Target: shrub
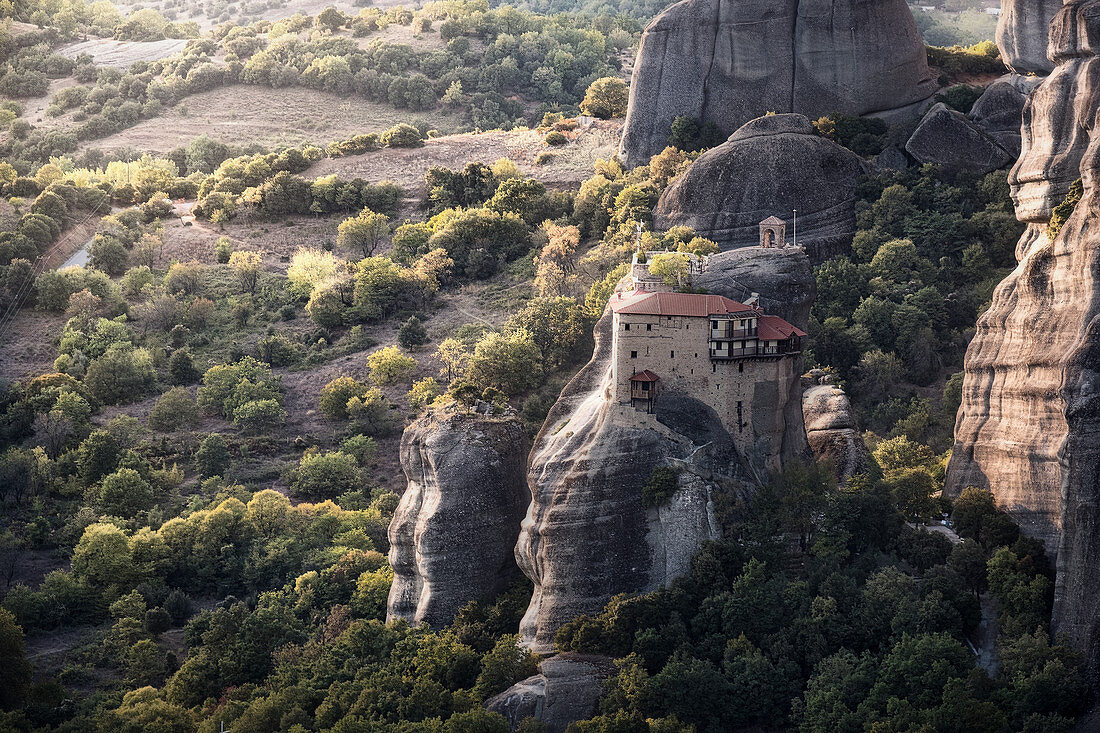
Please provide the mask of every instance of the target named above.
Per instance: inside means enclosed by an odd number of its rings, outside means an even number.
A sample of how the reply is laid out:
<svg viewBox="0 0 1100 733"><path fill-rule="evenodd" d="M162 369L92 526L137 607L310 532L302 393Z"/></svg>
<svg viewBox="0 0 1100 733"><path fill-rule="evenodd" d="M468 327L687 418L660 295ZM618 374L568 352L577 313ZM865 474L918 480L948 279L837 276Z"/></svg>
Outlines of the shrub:
<svg viewBox="0 0 1100 733"><path fill-rule="evenodd" d="M666 466L661 466L654 469L642 490L642 502L644 506L651 507L659 506L665 503L676 493L678 485L678 473L673 469Z"/></svg>
<svg viewBox="0 0 1100 733"><path fill-rule="evenodd" d="M410 147L419 147L423 145L423 137L417 128L405 123L400 123L382 133L380 140L384 146L393 148Z"/></svg>
<svg viewBox="0 0 1100 733"><path fill-rule="evenodd" d="M136 470L129 468L122 468L114 473L104 478L98 491L98 502L102 510L107 514L129 518L150 506L153 499L153 488Z"/></svg>
<svg viewBox="0 0 1100 733"><path fill-rule="evenodd" d="M434 378L429 377L425 379L417 381L406 395L410 405L414 409L418 410L426 406L435 400L442 392L442 390Z"/></svg>
<svg viewBox="0 0 1100 733"><path fill-rule="evenodd" d="M321 287L314 291L306 307L307 312L315 323L324 328L334 328L342 324L347 306L340 294L330 288Z"/></svg>
<svg viewBox="0 0 1100 733"><path fill-rule="evenodd" d="M203 440L195 454L195 464L200 474L205 477L223 475L228 467L230 459L228 447L222 434L214 433L209 435Z"/></svg>
<svg viewBox="0 0 1100 733"><path fill-rule="evenodd" d="M319 401L319 407L322 413L330 420L347 420L350 416L347 409L348 402L354 397L360 397L369 391L369 386L351 377L343 376L332 380L322 389Z"/></svg>
<svg viewBox="0 0 1100 733"><path fill-rule="evenodd" d="M174 387L160 397L150 412L148 420L150 427L161 432L171 432L183 427L194 426L198 420L198 409L194 399L188 390L182 387Z"/></svg>
<svg viewBox="0 0 1100 733"><path fill-rule="evenodd" d="M415 316L411 316L400 328L398 332L398 341L401 346L407 349L411 349L424 344L428 342L427 332L420 319Z"/></svg>
<svg viewBox="0 0 1100 733"><path fill-rule="evenodd" d="M291 486L296 495L318 498L335 498L347 492L360 489L361 478L358 464L352 456L342 452L314 453L303 457Z"/></svg>
<svg viewBox="0 0 1100 733"><path fill-rule="evenodd" d="M233 415L233 422L240 427L247 433L258 434L284 423L287 415L285 411L277 400L268 398L246 402L235 409Z"/></svg>
<svg viewBox="0 0 1100 733"><path fill-rule="evenodd" d="M417 366L416 360L401 353L397 346L388 346L380 349L369 356L367 360L371 378L374 383L381 385L393 384L408 379Z"/></svg>
<svg viewBox="0 0 1100 733"><path fill-rule="evenodd" d="M186 385L196 383L202 374L195 368L191 354L185 349L179 349L170 356L168 362L168 369L170 380L173 384L180 385Z"/></svg>
<svg viewBox="0 0 1100 733"><path fill-rule="evenodd" d="M544 141L548 146L558 146L566 144L568 142L568 138L562 133L558 131L551 131L545 136Z"/></svg>
<svg viewBox="0 0 1100 733"><path fill-rule="evenodd" d="M215 253L216 261L220 264L229 264L232 253L232 244L230 238L222 236L218 239L215 246Z"/></svg>
<svg viewBox="0 0 1100 733"><path fill-rule="evenodd" d="M89 365L85 377L85 385L91 393L104 404L118 404L139 399L151 388L155 381L155 376L151 356L146 350L123 346L117 346L109 349Z"/></svg>

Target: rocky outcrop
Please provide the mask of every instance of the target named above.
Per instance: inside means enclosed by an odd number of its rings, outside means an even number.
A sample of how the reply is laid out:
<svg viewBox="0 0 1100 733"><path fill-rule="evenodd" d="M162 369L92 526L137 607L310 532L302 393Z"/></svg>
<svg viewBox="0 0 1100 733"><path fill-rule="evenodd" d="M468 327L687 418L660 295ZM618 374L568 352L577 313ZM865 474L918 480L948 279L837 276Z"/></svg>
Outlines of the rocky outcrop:
<svg viewBox="0 0 1100 733"><path fill-rule="evenodd" d="M761 388L772 416L767 425L752 425L760 452L742 456L715 411L689 394L663 394L654 416L617 403L613 398L611 316L610 309L595 327L596 348L592 359L565 388L535 440L527 468L532 498L516 548L516 560L534 584L533 598L520 627L523 643L541 654L552 650L555 631L576 615L597 613L614 594L655 590L687 570L689 560L703 542L720 536L715 507L719 493L746 498L772 467L807 451L800 410L799 359L784 359L783 376ZM750 291L776 302L786 295L802 294L788 303L785 317L808 312L815 290L805 254L797 250L741 249L714 257L706 267L710 292L735 297ZM679 468L678 491L659 508L643 506L642 488L659 465ZM764 271L757 282L752 277L753 261Z"/></svg>
<svg viewBox="0 0 1100 733"><path fill-rule="evenodd" d="M808 443L817 460L830 461L836 469L838 479L843 481L870 468L869 453L858 429L848 397L841 388L826 381L822 375L814 374L809 387L803 392L802 406Z"/></svg>
<svg viewBox="0 0 1100 733"><path fill-rule="evenodd" d="M631 82L630 103L619 154L632 166L643 164L666 146L673 119L685 115L716 126L726 136L746 122L770 112L798 112L814 118L834 112L856 115L888 112L921 104L937 90L927 64L925 48L905 0L683 0L657 16L644 31Z"/></svg>
<svg viewBox="0 0 1100 733"><path fill-rule="evenodd" d="M948 171L958 172L966 171L984 174L1006 166L1013 162L1014 158L978 125L972 122L964 115L938 102L924 116L906 144L906 151L919 162L938 164Z"/></svg>
<svg viewBox="0 0 1100 733"><path fill-rule="evenodd" d="M666 189L654 210L655 224L660 230L683 224L719 244L722 249L753 246L759 243L759 223L773 214L791 220L793 210L798 210L798 242L816 262L849 247L856 228L854 208L858 181L866 166L858 155L816 134L810 120L802 115L782 114L761 117L744 124L725 143L706 152ZM793 226L788 226L788 238L793 235Z"/></svg>
<svg viewBox="0 0 1100 733"><path fill-rule="evenodd" d="M544 660L539 666L539 673L516 684L485 702L486 709L503 715L513 731L525 719L532 718L541 721L549 733L563 733L570 723L590 718L596 714L598 700L603 690L603 682L614 672L610 658L587 655L563 654Z"/></svg>
<svg viewBox="0 0 1100 733"><path fill-rule="evenodd" d="M501 416L468 411L463 408L434 406L404 431L400 448L401 464L409 483L389 528L390 549L389 558L395 575L388 599L387 619L403 618L414 625L444 626L469 601L493 598L519 576L512 549L530 498L526 485L524 464L528 442L521 422L514 414Z"/></svg>
<svg viewBox="0 0 1100 733"><path fill-rule="evenodd" d="M1006 75L989 86L976 102L970 112L969 117L984 130L986 134L1015 159L1019 157L1022 147L1021 128L1025 103L1028 95L1038 83L1038 77L1025 77L1014 75Z"/></svg>
<svg viewBox="0 0 1100 733"><path fill-rule="evenodd" d="M1011 513L1027 534L1044 540L1049 551L1058 553L1053 629L1067 634L1091 662L1094 679L1100 633L1100 411L1095 387L1100 381L1100 129L1100 1L1070 0L1057 16L1051 30L1051 56L1058 66L1032 94L1025 107L1022 156L1009 177L1019 218L1030 225L1017 250L1020 265L997 288L967 353L963 398L956 426L956 441L948 471L947 491L954 495L969 485L990 487L999 504ZM1083 179L1085 196L1053 242L1044 232L1052 211L1078 176Z"/></svg>
<svg viewBox="0 0 1100 733"><path fill-rule="evenodd" d="M1003 60L1008 67L1019 74L1048 74L1055 66L1048 58L1048 34L1051 21L1063 6L1063 0L1002 0L1002 9L997 28L996 39Z"/></svg>

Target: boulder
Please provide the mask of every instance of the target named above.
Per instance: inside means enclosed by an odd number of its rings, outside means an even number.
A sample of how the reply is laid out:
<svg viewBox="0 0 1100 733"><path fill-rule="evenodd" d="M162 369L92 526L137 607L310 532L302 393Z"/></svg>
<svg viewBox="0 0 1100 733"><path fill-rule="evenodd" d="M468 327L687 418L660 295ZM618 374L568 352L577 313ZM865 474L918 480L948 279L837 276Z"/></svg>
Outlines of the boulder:
<svg viewBox="0 0 1100 733"><path fill-rule="evenodd" d="M1063 0L1002 0L1002 10L997 27L996 40L1003 60L1008 67L1019 74L1048 74L1055 66L1048 58L1048 47L1049 29L1051 22L1063 5Z"/></svg>
<svg viewBox="0 0 1100 733"><path fill-rule="evenodd" d="M726 142L704 153L662 193L654 212L654 225L663 230L681 224L716 242L722 250L758 245L760 222L776 214L788 220L787 237L793 238L793 209L798 211L798 242L816 262L848 249L856 230L855 205L858 181L867 166L858 155L816 134L810 119L798 114L778 114L752 120L733 133Z"/></svg>
<svg viewBox="0 0 1100 733"><path fill-rule="evenodd" d="M400 449L401 464L409 483L389 527L390 563L395 573L388 600L387 620L404 619L415 626L425 622L437 628L447 624L462 607L472 600L492 599L519 577L512 550L530 497L525 481L525 461L528 443L522 423L514 413L501 416L480 413L453 406L432 408L403 432Z"/></svg>
<svg viewBox="0 0 1100 733"><path fill-rule="evenodd" d="M965 359L965 377L945 491L953 497L969 486L990 487L999 506L1009 512L1025 534L1044 541L1048 552L1058 556L1052 632L1066 635L1085 658L1091 680L1100 679L1100 405L1097 401L1100 307L1100 96L1100 1L1069 0L1051 25L1051 56L1058 65L1030 96L1024 111L1023 153L1009 177L1019 219L1030 224L1017 249L1018 267L995 289L990 307L981 315ZM1075 179L1081 178L1085 194L1053 242L1045 230L1053 210Z"/></svg>
<svg viewBox="0 0 1100 733"><path fill-rule="evenodd" d="M887 112L921 103L936 92L936 83L928 67L924 45L906 2L899 0L683 0L654 18L643 34L632 77L629 108L619 154L632 166L643 164L665 147L674 118L685 115L714 125L727 136L743 124L768 112L798 112L814 118L834 112L856 115Z"/></svg>
<svg viewBox="0 0 1100 733"><path fill-rule="evenodd" d="M739 439L753 450L739 451L721 416L693 395L664 393L653 415L618 403L613 397L611 307L594 328L596 347L591 361L566 386L535 440L527 466L532 499L516 547L516 560L535 586L531 603L520 625L521 643L537 653L550 653L557 629L580 614L597 614L614 594L653 591L687 571L690 558L706 541L720 538L719 503L746 499L786 460L807 454L801 412L800 358L784 358L761 366L771 370L763 381L741 385L749 402L768 406L756 412ZM814 283L808 260L801 250L757 249L732 250L709 260L705 286L716 294L743 298L754 291L778 301L786 293L798 295L785 314L801 327L813 301ZM656 467L671 465L680 469L676 493L660 507L646 507L641 491Z"/></svg>
<svg viewBox="0 0 1100 733"><path fill-rule="evenodd" d="M1026 85L1017 83L1011 74L991 84L973 106L969 115L970 119L977 124L999 145L1015 158L1020 156L1022 145L1021 128L1025 103L1030 90Z"/></svg>
<svg viewBox="0 0 1100 733"><path fill-rule="evenodd" d="M848 397L840 387L827 383L820 383L810 387L803 392L802 407L808 443L817 460L832 461L839 480L844 481L870 468L869 453L856 424Z"/></svg>
<svg viewBox="0 0 1100 733"><path fill-rule="evenodd" d="M906 144L906 151L919 162L941 165L945 170L957 172L966 171L985 174L1013 163L1014 157L977 125L973 123L964 115L938 102L924 116Z"/></svg>
<svg viewBox="0 0 1100 733"><path fill-rule="evenodd" d="M603 690L603 682L614 672L611 659L590 655L562 654L544 660L539 667L539 673L520 682L485 702L486 709L503 715L513 731L525 719L534 718L542 722L548 733L563 733L571 722L592 718L597 712L597 702Z"/></svg>

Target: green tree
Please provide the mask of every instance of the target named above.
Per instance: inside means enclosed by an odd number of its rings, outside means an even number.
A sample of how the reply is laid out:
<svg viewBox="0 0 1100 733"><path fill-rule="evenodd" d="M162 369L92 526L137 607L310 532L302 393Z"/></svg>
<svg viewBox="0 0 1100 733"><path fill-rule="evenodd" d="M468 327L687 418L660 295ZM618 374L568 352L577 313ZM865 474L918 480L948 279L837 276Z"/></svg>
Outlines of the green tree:
<svg viewBox="0 0 1100 733"><path fill-rule="evenodd" d="M355 217L346 219L338 226L337 245L346 249L353 249L361 251L364 257L372 257L380 242L390 233L389 219L385 215L374 212L369 209L364 209Z"/></svg>
<svg viewBox="0 0 1100 733"><path fill-rule="evenodd" d="M109 349L89 365L85 375L85 384L90 392L104 404L116 404L133 401L141 398L148 391L155 381L155 374L150 354L146 350L123 346L116 346Z"/></svg>
<svg viewBox="0 0 1100 733"><path fill-rule="evenodd" d="M251 293L255 292L259 279L262 261L260 253L251 251L240 250L232 253L229 259L229 266L234 272L240 286L244 292Z"/></svg>
<svg viewBox="0 0 1100 733"><path fill-rule="evenodd" d="M626 116L629 99L629 90L627 85L622 79L615 77L603 77L594 81L588 88L580 105L585 113L601 119L607 119Z"/></svg>
<svg viewBox="0 0 1100 733"><path fill-rule="evenodd" d="M307 454L301 460L292 485L292 489L296 495L318 498L335 498L345 493L360 489L362 482L358 464L352 456L338 451L334 452Z"/></svg>
<svg viewBox="0 0 1100 733"><path fill-rule="evenodd" d="M427 332L421 320L415 316L411 316L400 328L398 332L398 341L401 346L407 349L413 349L428 342Z"/></svg>
<svg viewBox="0 0 1100 733"><path fill-rule="evenodd" d="M0 607L0 710L12 710L18 707L25 697L31 681L32 669L25 655L23 630L16 622L14 615L5 608Z"/></svg>
<svg viewBox="0 0 1100 733"><path fill-rule="evenodd" d="M319 400L319 409L330 420L345 420L349 418L348 403L352 398L361 397L369 391L369 385L347 376L341 376L334 379L322 388Z"/></svg>
<svg viewBox="0 0 1100 733"><path fill-rule="evenodd" d="M183 427L192 427L197 424L199 413L194 399L186 388L180 387L174 387L163 394L158 400L150 412L148 420L150 427L161 432L172 432Z"/></svg>
<svg viewBox="0 0 1100 733"><path fill-rule="evenodd" d="M585 341L589 326L582 309L572 297L534 298L518 313L509 320L507 327L528 332L541 354L543 368L548 371L566 363L577 354Z"/></svg>
<svg viewBox="0 0 1100 733"><path fill-rule="evenodd" d="M204 438L195 454L195 460L196 466L202 476L206 477L224 475L226 470L229 466L230 458L228 447L223 436L217 433L213 433Z"/></svg>
<svg viewBox="0 0 1100 733"><path fill-rule="evenodd" d="M114 524L93 524L86 529L74 549L72 559L72 571L76 577L105 588L113 585L124 586L133 576L134 567L130 547L125 533Z"/></svg>
<svg viewBox="0 0 1100 733"><path fill-rule="evenodd" d="M153 501L153 487L133 468L121 468L103 479L98 492L98 503L104 512L111 515L129 518L151 506Z"/></svg>
<svg viewBox="0 0 1100 733"><path fill-rule="evenodd" d="M531 334L519 328L506 336L495 332L488 333L478 342L470 359L466 377L482 387L492 387L508 395L515 395L533 388L542 380L542 355Z"/></svg>

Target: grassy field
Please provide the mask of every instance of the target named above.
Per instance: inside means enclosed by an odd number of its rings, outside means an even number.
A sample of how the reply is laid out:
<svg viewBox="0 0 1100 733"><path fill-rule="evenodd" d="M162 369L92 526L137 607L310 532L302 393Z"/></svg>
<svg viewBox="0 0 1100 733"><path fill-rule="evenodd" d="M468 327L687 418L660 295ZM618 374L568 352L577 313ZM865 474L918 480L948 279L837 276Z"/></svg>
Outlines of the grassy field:
<svg viewBox="0 0 1100 733"><path fill-rule="evenodd" d="M400 122L420 120L441 131L453 131L460 122L458 116L434 112L414 113L361 99L300 88L273 89L246 85L233 85L189 96L156 118L142 121L132 127L108 137L86 143L84 147L96 147L106 150L130 147L145 151L162 153L187 143L201 134L232 144L256 143L269 148L282 144L297 145L310 142L323 145L361 133L384 130Z"/></svg>
<svg viewBox="0 0 1100 733"><path fill-rule="evenodd" d="M75 58L82 54L89 54L96 64L121 69L125 69L137 61L154 61L168 57L182 50L186 44L186 40L171 39L153 42L121 41L110 39L93 39L63 47L56 52L68 58Z"/></svg>

